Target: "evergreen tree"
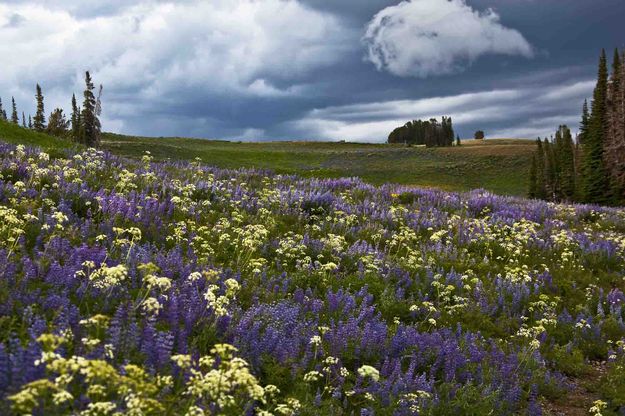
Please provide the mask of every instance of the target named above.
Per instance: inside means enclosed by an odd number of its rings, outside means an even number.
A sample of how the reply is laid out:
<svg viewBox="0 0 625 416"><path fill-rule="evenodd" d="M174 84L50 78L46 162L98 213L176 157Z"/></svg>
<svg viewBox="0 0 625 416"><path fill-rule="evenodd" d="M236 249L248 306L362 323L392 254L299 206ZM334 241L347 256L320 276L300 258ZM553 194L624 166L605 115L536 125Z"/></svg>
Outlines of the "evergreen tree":
<svg viewBox="0 0 625 416"><path fill-rule="evenodd" d="M606 112L607 100L608 76L607 61L605 51L603 49L600 59L599 64L597 84L594 91L591 106L591 113L589 121L589 130L583 142L583 164L584 174L583 181L584 201L591 203L606 203L609 199L608 191L610 187L607 171L604 160L604 148L606 140L607 110Z"/></svg>
<svg viewBox="0 0 625 416"><path fill-rule="evenodd" d="M588 101L584 100L582 111L582 120L580 126L580 132L578 138L578 143L583 144L586 138L590 127L590 117L588 105Z"/></svg>
<svg viewBox="0 0 625 416"><path fill-rule="evenodd" d="M32 130L33 128L33 124L31 115L29 114L28 124L28 128Z"/></svg>
<svg viewBox="0 0 625 416"><path fill-rule="evenodd" d="M546 137L543 142L543 147L545 162L544 168L545 170L545 177L546 199L553 201L559 199L559 184L558 180L559 174L559 168L555 155L554 146Z"/></svg>
<svg viewBox="0 0 625 416"><path fill-rule="evenodd" d="M100 123L98 117L100 109L99 96L97 100L93 93L94 87L89 71L87 71L85 75L85 80L86 88L84 92L84 98L81 116L81 130L80 135L84 142L87 146L96 147L99 145L100 128Z"/></svg>
<svg viewBox="0 0 625 416"><path fill-rule="evenodd" d="M50 115L46 132L51 135L58 137L64 137L67 135L69 123L66 119L62 109L56 108Z"/></svg>
<svg viewBox="0 0 625 416"><path fill-rule="evenodd" d="M461 146L461 141L459 135L457 135L456 138L456 146Z"/></svg>
<svg viewBox="0 0 625 416"><path fill-rule="evenodd" d="M619 52L616 50L614 56L610 81L608 87L607 120L607 133L604 151L605 162L609 172L612 191L613 203L618 204L625 198L625 101L624 91L625 77L623 65Z"/></svg>
<svg viewBox="0 0 625 416"><path fill-rule="evenodd" d="M81 130L81 116L80 111L77 105L75 94L72 94L72 103L71 126L71 134L74 141L79 142L83 142L80 136Z"/></svg>
<svg viewBox="0 0 625 416"><path fill-rule="evenodd" d="M560 193L559 198L568 201L573 201L575 197L576 176L575 165L575 147L570 129L565 124L558 129L559 142L557 144L557 155L559 171L559 177Z"/></svg>
<svg viewBox="0 0 625 416"><path fill-rule="evenodd" d="M27 128L26 120L25 118L25 114L26 113L22 112L22 126L23 128Z"/></svg>
<svg viewBox="0 0 625 416"><path fill-rule="evenodd" d="M421 145L426 145L427 147L444 146L452 146L454 139L453 123L451 117L444 116L440 123L435 119L431 119L427 121L419 120L408 121L404 126L394 129L390 134L388 138L388 143L397 143Z"/></svg>
<svg viewBox="0 0 625 416"><path fill-rule="evenodd" d="M7 119L6 114L6 112L4 111L1 98L0 99L0 120L5 120Z"/></svg>
<svg viewBox="0 0 625 416"><path fill-rule="evenodd" d="M44 111L44 99L41 88L38 83L36 86L36 92L37 110L35 115L33 119L33 126L36 131L44 132L45 128L45 123L46 123Z"/></svg>
<svg viewBox="0 0 625 416"><path fill-rule="evenodd" d="M12 97L12 113L11 120L13 124L19 125L19 119L16 104L14 97Z"/></svg>
<svg viewBox="0 0 625 416"><path fill-rule="evenodd" d="M545 153L542 142L539 137L536 142L537 144L537 148L535 156L536 160L536 176L535 197L539 199L546 199L547 195L545 171Z"/></svg>

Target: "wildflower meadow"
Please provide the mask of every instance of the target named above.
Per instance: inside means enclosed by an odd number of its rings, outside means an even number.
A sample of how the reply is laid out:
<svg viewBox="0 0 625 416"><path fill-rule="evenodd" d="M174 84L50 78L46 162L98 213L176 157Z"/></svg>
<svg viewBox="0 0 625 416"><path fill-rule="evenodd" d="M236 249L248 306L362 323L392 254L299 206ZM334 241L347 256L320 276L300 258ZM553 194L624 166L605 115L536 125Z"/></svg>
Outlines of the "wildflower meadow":
<svg viewBox="0 0 625 416"><path fill-rule="evenodd" d="M482 190L461 194L393 185L373 186L355 178L333 179L303 178L250 169L230 170L213 168L197 162L155 162L147 152L142 159L124 159L94 149L51 156L35 148L0 144L0 414L14 415L535 415L546 414L584 384L591 415L625 415L625 209L583 205L566 205L494 195Z"/></svg>

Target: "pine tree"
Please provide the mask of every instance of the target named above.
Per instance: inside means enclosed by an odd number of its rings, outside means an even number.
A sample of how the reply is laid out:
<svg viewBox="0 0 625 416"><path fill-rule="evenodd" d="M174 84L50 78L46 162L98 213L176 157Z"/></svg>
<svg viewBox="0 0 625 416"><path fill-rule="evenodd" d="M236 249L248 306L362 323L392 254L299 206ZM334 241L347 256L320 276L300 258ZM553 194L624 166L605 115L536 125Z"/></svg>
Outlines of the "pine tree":
<svg viewBox="0 0 625 416"><path fill-rule="evenodd" d="M27 127L25 116L25 114L26 113L22 112L22 127L25 128Z"/></svg>
<svg viewBox="0 0 625 416"><path fill-rule="evenodd" d="M2 101L0 97L0 120L6 120L6 114L3 108Z"/></svg>
<svg viewBox="0 0 625 416"><path fill-rule="evenodd" d="M19 125L19 119L17 111L16 103L14 97L12 97L12 113L11 120L13 124Z"/></svg>
<svg viewBox="0 0 625 416"><path fill-rule="evenodd" d="M71 131L72 139L77 142L83 142L80 136L81 130L81 116L80 111L77 105L75 94L72 94L72 103L71 126Z"/></svg>
<svg viewBox="0 0 625 416"><path fill-rule="evenodd" d="M588 105L588 101L584 100L582 111L582 120L580 126L580 132L578 137L578 141L580 144L584 144L585 139L588 135L588 133L590 126L590 117Z"/></svg>
<svg viewBox="0 0 625 416"><path fill-rule="evenodd" d="M62 109L58 108L51 113L46 131L49 134L58 137L66 137L69 123L66 119Z"/></svg>
<svg viewBox="0 0 625 416"><path fill-rule="evenodd" d="M565 125L559 127L558 133L560 138L557 144L557 153L559 172L560 198L567 201L573 201L575 197L576 176L575 165L575 147L570 129Z"/></svg>
<svg viewBox="0 0 625 416"><path fill-rule="evenodd" d="M35 115L33 119L33 126L36 131L44 132L45 128L45 123L46 123L44 111L44 99L41 88L38 83L36 86L36 92L37 110Z"/></svg>
<svg viewBox="0 0 625 416"><path fill-rule="evenodd" d="M535 155L536 159L536 184L535 197L539 199L546 199L547 197L546 183L545 160L545 152L543 148L543 143L538 137L537 142L537 150Z"/></svg>
<svg viewBox="0 0 625 416"><path fill-rule="evenodd" d="M610 81L608 86L607 111L607 133L604 151L605 162L610 175L612 194L614 198L613 202L617 204L625 198L624 192L625 188L625 109L624 97L625 81L624 66L618 51L616 50L614 56Z"/></svg>
<svg viewBox="0 0 625 416"><path fill-rule="evenodd" d="M99 101L93 94L94 86L89 72L87 70L85 77L86 88L84 92L84 98L81 116L81 131L80 135L84 142L87 146L96 147L99 145L100 124L98 117L99 109L100 106Z"/></svg>
<svg viewBox="0 0 625 416"><path fill-rule="evenodd" d="M459 135L457 135L456 138L456 146L461 146L461 141Z"/></svg>
<svg viewBox="0 0 625 416"><path fill-rule="evenodd" d="M555 155L554 146L546 137L543 142L543 147L545 158L545 177L546 199L551 201L558 200L559 196L559 185L558 181L559 173L559 169Z"/></svg>
<svg viewBox="0 0 625 416"><path fill-rule="evenodd" d="M33 128L33 124L31 115L29 114L28 124L28 128L32 130Z"/></svg>
<svg viewBox="0 0 625 416"><path fill-rule="evenodd" d="M604 159L604 148L606 140L607 113L606 109L607 103L608 74L605 50L603 50L600 59L598 73L597 84L593 94L593 99L591 105L592 109L589 121L589 130L583 142L583 163L584 175L583 179L584 201L590 203L605 203L609 201L609 193L610 185L607 171Z"/></svg>

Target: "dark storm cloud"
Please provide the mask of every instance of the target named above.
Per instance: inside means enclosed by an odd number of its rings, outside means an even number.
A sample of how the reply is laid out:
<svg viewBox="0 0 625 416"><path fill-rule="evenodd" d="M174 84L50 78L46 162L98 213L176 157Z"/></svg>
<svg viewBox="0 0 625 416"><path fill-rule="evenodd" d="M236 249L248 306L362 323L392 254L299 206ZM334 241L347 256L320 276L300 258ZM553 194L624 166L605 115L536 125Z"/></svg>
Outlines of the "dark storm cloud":
<svg viewBox="0 0 625 416"><path fill-rule="evenodd" d="M8 1L0 5L0 52L6 60L0 82L0 97L14 96L27 113L33 111L32 94L35 81L43 84L48 107L68 106L72 91L81 91L81 72L91 68L97 81L104 84L104 128L134 134L234 138L253 140L308 138L382 140L393 125L417 117L449 114L454 118L458 131L465 137L480 127L494 134L524 137L550 134L561 122L576 124L583 99L591 93L599 49L621 46L625 39L620 19L625 13L625 2L618 0L537 1L533 0L415 0L408 2L377 0L268 0L256 3L248 0L184 1L32 1ZM442 27L430 18L435 12L443 16L453 12L455 24ZM391 28L375 22L375 15L398 19L404 26ZM512 100L506 97L512 90L517 96ZM369 28L376 36L365 36Z"/></svg>

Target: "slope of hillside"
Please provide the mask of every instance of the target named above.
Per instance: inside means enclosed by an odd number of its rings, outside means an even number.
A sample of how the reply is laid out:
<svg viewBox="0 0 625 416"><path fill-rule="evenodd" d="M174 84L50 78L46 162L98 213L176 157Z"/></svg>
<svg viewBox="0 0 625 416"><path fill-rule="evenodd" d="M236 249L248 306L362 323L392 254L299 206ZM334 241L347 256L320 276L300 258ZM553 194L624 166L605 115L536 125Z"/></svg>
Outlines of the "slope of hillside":
<svg viewBox="0 0 625 416"><path fill-rule="evenodd" d="M406 147L402 145L314 142L265 142L247 143L183 138L146 138L104 133L101 147L117 155L129 157L139 157L149 150L157 160L192 160L199 158L202 162L223 168L254 167L268 169L280 173L329 178L357 176L372 184L393 183L438 188L451 191L465 191L480 187L502 195L524 195L527 188L530 159L534 149L533 141L505 139L493 139L482 142L468 141L459 147L432 149L421 147ZM0 140L10 143L39 146L53 155L77 146L71 142L24 129L7 122L0 122Z"/></svg>
<svg viewBox="0 0 625 416"><path fill-rule="evenodd" d="M67 140L59 139L49 135L22 128L9 122L0 120L0 140L9 143L17 145L20 144L39 147L51 154L60 153L65 149L79 148L82 147Z"/></svg>
<svg viewBox="0 0 625 416"><path fill-rule="evenodd" d="M104 134L103 147L118 155L138 157L148 150L159 160L200 158L203 162L224 168L251 167L271 169L279 173L295 173L306 176L329 177L357 176L370 183L379 184L390 182L409 185L439 188L452 191L464 191L477 188L484 188L500 194L511 195L524 195L527 189L528 170L535 143L527 140L495 139L482 142L468 141L459 147L432 149L399 145L313 142L234 142L181 138L151 138Z"/></svg>

